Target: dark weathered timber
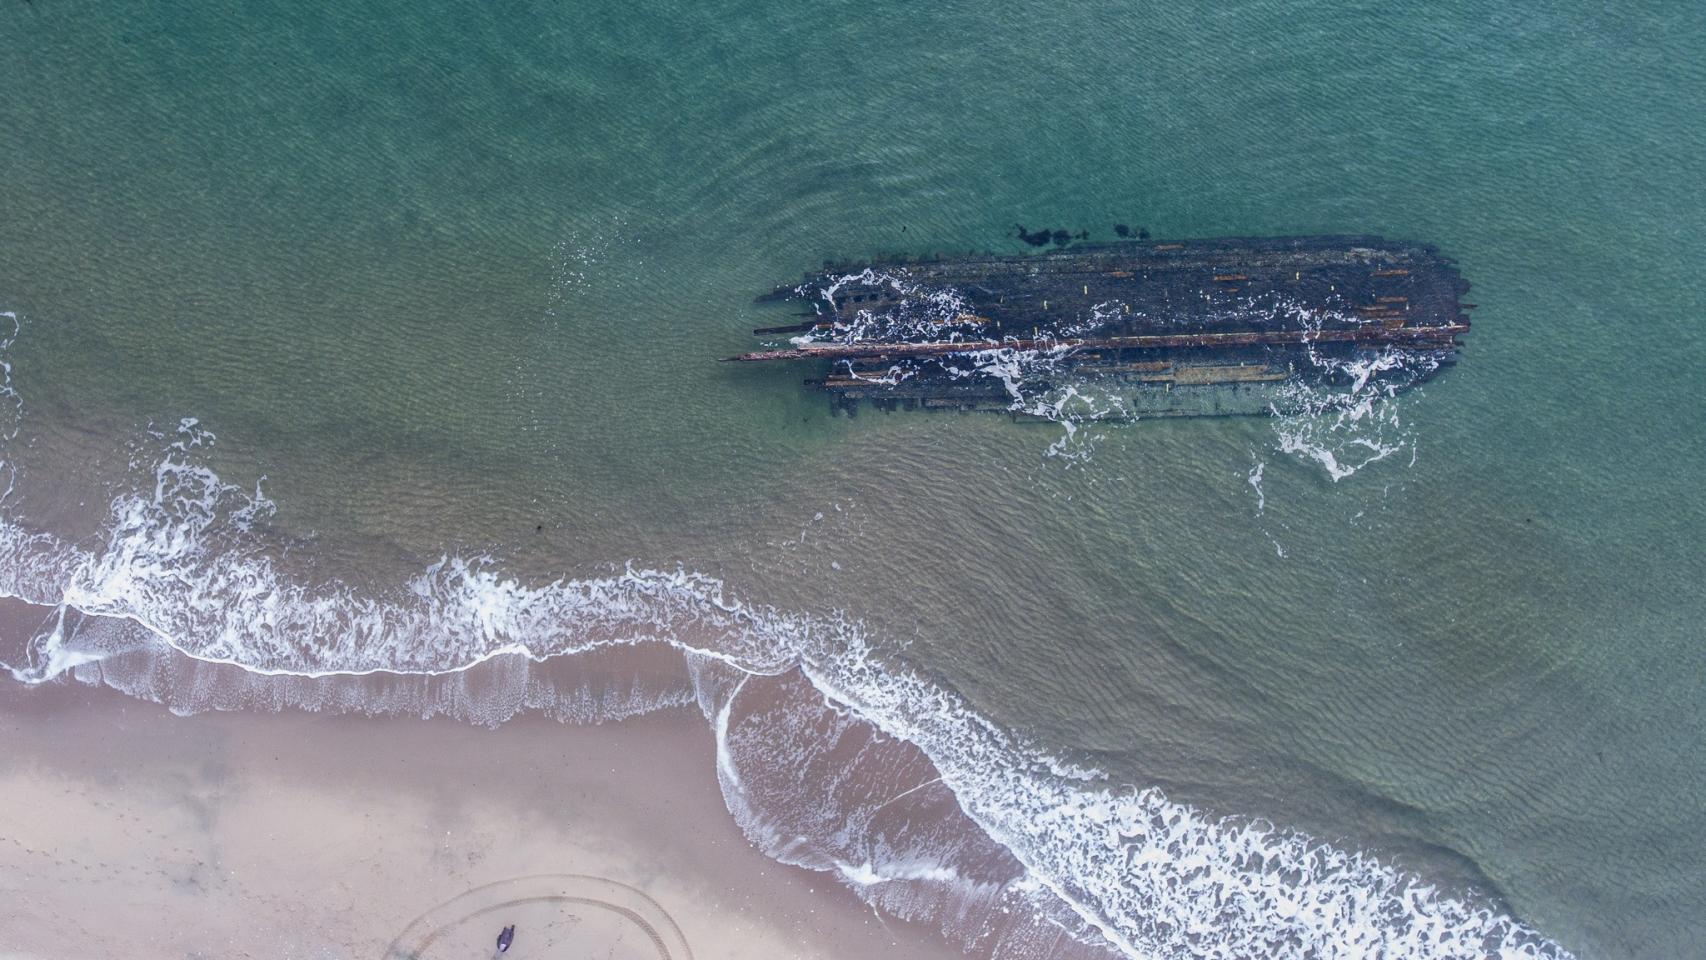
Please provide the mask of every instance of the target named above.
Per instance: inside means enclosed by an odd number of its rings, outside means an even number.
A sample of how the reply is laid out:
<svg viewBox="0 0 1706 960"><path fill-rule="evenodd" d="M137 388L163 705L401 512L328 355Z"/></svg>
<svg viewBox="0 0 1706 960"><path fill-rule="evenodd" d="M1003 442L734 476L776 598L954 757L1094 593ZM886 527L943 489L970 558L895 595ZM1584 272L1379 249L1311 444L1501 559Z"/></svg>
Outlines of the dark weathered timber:
<svg viewBox="0 0 1706 960"><path fill-rule="evenodd" d="M974 353L1006 348L1022 350L1045 350L1061 348L1154 350L1174 348L1212 348L1221 346L1294 345L1356 342L1447 346L1457 334L1468 332L1468 323L1418 327L1372 325L1314 331L1261 330L1172 334L1157 334L1088 338L1029 339L835 344L806 344L795 349L754 352L726 359L741 362L802 359L881 360Z"/></svg>
<svg viewBox="0 0 1706 960"><path fill-rule="evenodd" d="M767 335L806 332L818 326L818 321L814 320L807 322L769 327L757 328L752 331L754 335L762 336Z"/></svg>
<svg viewBox="0 0 1706 960"><path fill-rule="evenodd" d="M727 358L742 361L813 361L833 363L831 374L811 382L844 399L894 400L926 406L991 406L1004 394L948 368L955 358L999 349L1052 351L1067 372L1107 376L1171 392L1226 385L1260 400L1264 386L1333 373L1332 361L1394 350L1449 363L1470 323L1462 299L1469 286L1437 248L1362 235L1282 238L1228 238L1171 242L1137 241L1077 246L1043 253L831 264L799 285L778 290L759 299L809 302L815 315L806 323L758 329L757 334L799 333L790 346ZM1226 406L1189 397L1146 404L1163 412ZM881 383L873 374L903 370L902 383Z"/></svg>

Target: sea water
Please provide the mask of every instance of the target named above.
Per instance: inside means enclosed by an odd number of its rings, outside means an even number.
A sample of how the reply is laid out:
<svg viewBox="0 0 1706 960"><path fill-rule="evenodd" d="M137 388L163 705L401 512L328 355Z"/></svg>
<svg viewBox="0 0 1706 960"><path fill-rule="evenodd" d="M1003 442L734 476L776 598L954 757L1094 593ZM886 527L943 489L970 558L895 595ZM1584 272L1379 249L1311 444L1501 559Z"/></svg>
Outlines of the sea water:
<svg viewBox="0 0 1706 960"><path fill-rule="evenodd" d="M1678 956L1698 944L1706 858L1700 467L1701 235L1700 13L1696 8L1408 11L1367 5L1241 3L1200 11L1094 4L774 7L619 3L503 8L369 1L322 11L265 3L215 13L144 4L119 14L39 0L1 13L0 159L0 592L54 608L30 645L2 656L12 683L99 682L182 710L279 708L449 714L488 724L533 709L579 723L686 705L706 716L731 816L771 855L833 874L885 912L928 920L973 952L1005 956ZM1323 402L1277 418L1107 421L1097 401L1043 407L1045 423L925 412L835 419L798 369L718 366L771 317L751 299L834 256L1019 248L1015 222L1109 233L1121 221L1165 237L1365 231L1440 244L1474 285L1475 325L1460 363L1416 392Z"/></svg>

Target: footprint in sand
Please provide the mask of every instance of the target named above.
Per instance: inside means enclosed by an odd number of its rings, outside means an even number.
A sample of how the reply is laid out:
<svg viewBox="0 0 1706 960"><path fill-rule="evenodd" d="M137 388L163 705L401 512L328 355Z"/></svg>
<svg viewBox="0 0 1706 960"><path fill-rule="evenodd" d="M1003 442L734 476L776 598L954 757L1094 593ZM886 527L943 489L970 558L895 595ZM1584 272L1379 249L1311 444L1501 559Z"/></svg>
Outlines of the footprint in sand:
<svg viewBox="0 0 1706 960"><path fill-rule="evenodd" d="M415 918L387 948L383 960L425 960L491 954L497 933L509 925L515 927L513 947L506 954L516 960L543 955L557 947L570 947L589 955L608 955L616 960L692 960L691 949L674 921L654 899L638 889L603 878L577 875L545 875L515 878L471 889Z"/></svg>

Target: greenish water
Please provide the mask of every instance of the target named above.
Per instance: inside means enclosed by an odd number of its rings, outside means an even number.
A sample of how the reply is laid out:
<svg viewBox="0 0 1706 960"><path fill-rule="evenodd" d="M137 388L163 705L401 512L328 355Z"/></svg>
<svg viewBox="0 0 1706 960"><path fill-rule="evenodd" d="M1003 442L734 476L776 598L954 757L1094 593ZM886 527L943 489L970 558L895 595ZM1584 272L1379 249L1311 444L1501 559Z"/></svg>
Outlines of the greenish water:
<svg viewBox="0 0 1706 960"><path fill-rule="evenodd" d="M1104 3L871 5L345 3L325 10L255 2L220 11L34 0L0 10L0 308L21 316L12 379L28 410L8 453L24 477L7 512L72 539L92 537L157 429L194 416L221 438L207 456L222 477L279 504L271 535L313 574L382 589L446 553L490 552L516 577L585 576L631 560L722 576L738 594L787 609L848 612L1026 736L1210 813L1262 818L1398 862L1452 890L1473 885L1581 957L1687 956L1706 936L1706 767L1703 365L1706 13L1686 3L1629 9L1231 3L1208 11ZM1086 458L1045 457L1060 428L957 414L832 417L795 371L712 364L752 343L753 295L834 255L1016 247L1014 221L1109 233L1113 222L1143 224L1160 237L1365 231L1440 244L1474 284L1475 326L1459 366L1398 404L1403 452L1335 483L1258 418L1099 425Z"/></svg>

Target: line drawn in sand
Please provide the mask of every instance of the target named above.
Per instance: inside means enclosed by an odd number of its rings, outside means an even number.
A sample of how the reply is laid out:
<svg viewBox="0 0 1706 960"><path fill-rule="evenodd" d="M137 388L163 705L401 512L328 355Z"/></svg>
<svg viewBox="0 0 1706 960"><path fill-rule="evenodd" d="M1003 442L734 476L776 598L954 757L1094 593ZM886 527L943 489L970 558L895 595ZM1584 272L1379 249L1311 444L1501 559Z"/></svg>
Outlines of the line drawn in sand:
<svg viewBox="0 0 1706 960"><path fill-rule="evenodd" d="M491 931L507 924L520 928L513 938L518 945L548 947L571 931L578 948L585 949L595 944L612 947L612 956L665 960L692 960L692 951L677 924L657 902L639 889L604 878L584 875L536 875L509 879L470 889L415 918L386 949L383 960L428 960L433 957L462 957L479 955L468 951L469 944L489 942ZM637 930L642 936L637 942L624 934Z"/></svg>

